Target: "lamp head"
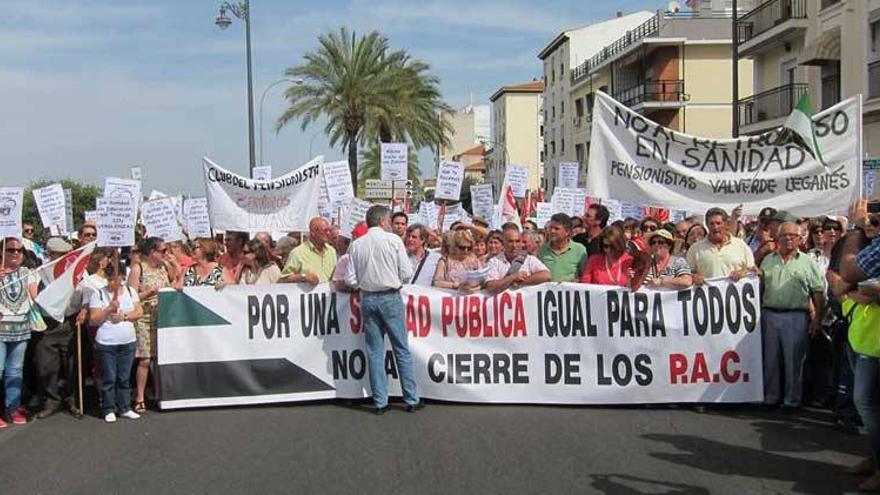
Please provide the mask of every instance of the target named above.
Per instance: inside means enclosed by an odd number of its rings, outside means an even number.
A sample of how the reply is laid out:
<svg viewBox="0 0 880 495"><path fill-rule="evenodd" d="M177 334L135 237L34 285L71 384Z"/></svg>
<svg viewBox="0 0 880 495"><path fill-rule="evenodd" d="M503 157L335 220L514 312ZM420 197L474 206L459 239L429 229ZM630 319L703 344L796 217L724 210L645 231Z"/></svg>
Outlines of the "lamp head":
<svg viewBox="0 0 880 495"><path fill-rule="evenodd" d="M219 16L216 18L215 23L221 30L227 29L231 24L231 19L226 15L226 11L225 7L221 7Z"/></svg>

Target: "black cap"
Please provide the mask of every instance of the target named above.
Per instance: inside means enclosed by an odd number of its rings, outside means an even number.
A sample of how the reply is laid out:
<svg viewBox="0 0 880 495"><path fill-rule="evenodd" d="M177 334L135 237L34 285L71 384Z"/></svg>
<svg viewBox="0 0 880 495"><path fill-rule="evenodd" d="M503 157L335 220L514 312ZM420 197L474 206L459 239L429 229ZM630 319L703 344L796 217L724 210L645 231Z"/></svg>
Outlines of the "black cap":
<svg viewBox="0 0 880 495"><path fill-rule="evenodd" d="M770 220L774 220L778 213L777 210L771 207L766 207L761 209L758 216L758 220L761 221Z"/></svg>

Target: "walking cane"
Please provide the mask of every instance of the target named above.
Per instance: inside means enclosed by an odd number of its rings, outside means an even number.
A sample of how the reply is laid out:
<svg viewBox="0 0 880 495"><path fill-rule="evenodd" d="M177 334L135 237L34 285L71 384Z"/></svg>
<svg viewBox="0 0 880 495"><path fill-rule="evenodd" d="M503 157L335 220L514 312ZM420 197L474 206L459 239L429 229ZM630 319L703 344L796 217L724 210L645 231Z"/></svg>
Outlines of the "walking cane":
<svg viewBox="0 0 880 495"><path fill-rule="evenodd" d="M82 325L79 323L76 324L77 336L77 375L78 397L78 410L76 416L78 419L82 419L84 414L83 382L82 363L82 334L81 336Z"/></svg>

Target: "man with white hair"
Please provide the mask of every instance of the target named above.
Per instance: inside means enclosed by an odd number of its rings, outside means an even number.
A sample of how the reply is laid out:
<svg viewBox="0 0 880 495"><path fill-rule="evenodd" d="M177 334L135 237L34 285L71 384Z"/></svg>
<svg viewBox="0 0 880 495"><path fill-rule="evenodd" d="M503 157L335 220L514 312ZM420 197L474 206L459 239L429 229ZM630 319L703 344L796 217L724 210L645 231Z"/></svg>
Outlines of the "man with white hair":
<svg viewBox="0 0 880 495"><path fill-rule="evenodd" d="M278 282L287 283L303 283L316 284L329 281L336 266L337 260L336 250L330 243L331 229L327 220L321 217L313 217L309 223L309 239L291 251L282 273L282 277Z"/></svg>

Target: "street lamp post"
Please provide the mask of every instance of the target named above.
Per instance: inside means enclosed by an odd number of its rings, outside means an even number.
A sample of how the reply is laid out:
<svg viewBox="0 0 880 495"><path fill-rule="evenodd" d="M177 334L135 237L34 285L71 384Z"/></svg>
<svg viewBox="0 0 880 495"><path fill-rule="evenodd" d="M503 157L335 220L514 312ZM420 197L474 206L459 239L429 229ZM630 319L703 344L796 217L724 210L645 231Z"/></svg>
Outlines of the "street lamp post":
<svg viewBox="0 0 880 495"><path fill-rule="evenodd" d="M225 30L230 26L231 20L226 14L227 10L234 15L245 23L246 40L247 78L248 114L249 158L249 166L250 176L253 177L253 169L255 165L254 120L253 97L252 70L251 40L249 0L243 0L245 1L233 4L225 1L221 4L219 15L215 22L219 28Z"/></svg>
<svg viewBox="0 0 880 495"><path fill-rule="evenodd" d="M263 142L264 138L263 127L263 105L266 95L271 88L283 82L289 82L295 84L303 84L303 79L283 78L272 83L265 88L261 95L259 110L259 143L260 141L259 151L260 165L263 167L264 163Z"/></svg>

